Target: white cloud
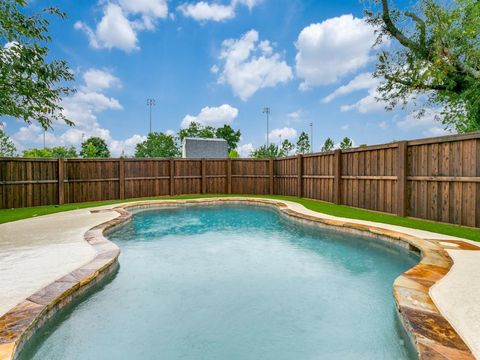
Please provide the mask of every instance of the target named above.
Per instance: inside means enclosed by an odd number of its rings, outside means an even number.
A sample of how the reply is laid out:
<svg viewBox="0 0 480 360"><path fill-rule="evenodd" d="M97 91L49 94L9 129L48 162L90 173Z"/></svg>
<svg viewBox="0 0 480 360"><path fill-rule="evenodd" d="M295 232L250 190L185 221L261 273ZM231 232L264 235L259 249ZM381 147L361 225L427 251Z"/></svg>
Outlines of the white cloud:
<svg viewBox="0 0 480 360"><path fill-rule="evenodd" d="M438 136L452 133L442 127L438 120L441 115L441 109L426 108L423 117L418 117L416 112L413 112L407 115L401 120L396 123L397 127L404 131L417 130L422 131L422 134L426 136Z"/></svg>
<svg viewBox="0 0 480 360"><path fill-rule="evenodd" d="M202 1L195 3L185 3L180 5L177 9L185 16L201 22L210 21L223 21L233 19L236 15L236 9L238 5L242 5L247 6L250 10L255 6L261 2L261 0L233 0L228 4L221 4L212 2Z"/></svg>
<svg viewBox="0 0 480 360"><path fill-rule="evenodd" d="M269 133L268 137L270 141L276 142L280 142L286 139L292 140L293 139L297 137L297 132L295 129L288 127L285 127L281 128L274 129Z"/></svg>
<svg viewBox="0 0 480 360"><path fill-rule="evenodd" d="M202 1L195 4L184 4L178 7L179 11L181 11L184 16L193 18L198 21L223 21L231 19L235 17L235 10L233 6L229 5L225 5L206 2Z"/></svg>
<svg viewBox="0 0 480 360"><path fill-rule="evenodd" d="M96 91L107 89L114 87L121 87L121 83L119 79L109 72L105 70L96 69L92 68L86 71L83 75L83 79L85 83L84 89Z"/></svg>
<svg viewBox="0 0 480 360"><path fill-rule="evenodd" d="M303 112L300 108L300 110L295 111L287 114L288 122L298 122L301 118L303 116Z"/></svg>
<svg viewBox="0 0 480 360"><path fill-rule="evenodd" d="M132 154L137 143L143 141L145 137L135 134L125 140L118 140L113 138L109 130L102 127L97 119L97 115L106 110L122 110L123 108L119 101L112 97L106 95L99 90L106 90L119 85L120 80L111 74L104 70L94 69L90 69L83 74L84 83L80 86L78 91L71 96L63 99L62 103L65 115L75 123L75 127L69 127L62 123L56 122L54 125L55 131L49 130L46 134L46 146L72 146L79 147L83 138L87 138L93 136L97 136L106 140L111 150L112 156L119 156L123 150L128 154ZM21 127L12 137L20 149L35 146L39 146L43 144L43 128L35 124L31 124L33 125ZM102 80L96 81L92 81L91 74L101 74Z"/></svg>
<svg viewBox="0 0 480 360"><path fill-rule="evenodd" d="M255 150L255 149L252 143L248 143L246 144L241 145L237 148L238 154L239 152L240 157L250 157L251 152Z"/></svg>
<svg viewBox="0 0 480 360"><path fill-rule="evenodd" d="M183 120L181 126L186 128L192 122L197 122L203 125L208 125L216 127L220 126L224 124L229 124L233 122L238 116L239 110L227 104L224 104L218 107L206 107L202 108L199 114L195 116L191 115L186 115Z"/></svg>
<svg viewBox="0 0 480 360"><path fill-rule="evenodd" d="M350 129L350 126L347 124L341 126L341 130L346 131Z"/></svg>
<svg viewBox="0 0 480 360"><path fill-rule="evenodd" d="M383 130L386 130L389 126L389 124L385 121L381 121L383 122L380 122L378 126Z"/></svg>
<svg viewBox="0 0 480 360"><path fill-rule="evenodd" d="M223 63L223 68L220 73L219 82L228 84L232 87L234 94L245 101L259 90L263 88L273 87L280 83L288 82L293 76L291 68L283 61L278 53L272 53L271 45L269 41L263 41L259 43L259 35L257 31L251 30L245 34L239 39L229 39L224 41L222 45L222 51L219 58Z"/></svg>
<svg viewBox="0 0 480 360"><path fill-rule="evenodd" d="M74 26L75 29L83 31L89 39L90 46L98 49L105 48L109 49L116 48L120 49L126 52L131 52L139 49L137 35L138 31L155 29L157 19L165 19L168 15L168 8L166 0L118 0L118 1L107 2L103 9L104 13L100 21L94 29L83 22L77 21ZM99 3L103 4L105 2L101 1Z"/></svg>
<svg viewBox="0 0 480 360"><path fill-rule="evenodd" d="M380 95L375 88L368 90L368 95L364 97L355 103L351 104L343 105L339 108L342 112L346 112L355 110L361 113L380 112L384 112L386 104L382 101L378 101L377 99Z"/></svg>
<svg viewBox="0 0 480 360"><path fill-rule="evenodd" d="M314 86L334 83L344 76L365 66L371 59L372 46L375 41L374 29L362 19L356 18L352 15L345 15L328 19L320 23L312 24L302 30L296 43L297 50L296 61L296 67L297 75L304 80L300 87L304 90Z"/></svg>
<svg viewBox="0 0 480 360"><path fill-rule="evenodd" d="M375 88L377 87L379 83L378 79L373 78L372 74L367 72L368 73L361 73L359 74L347 84L339 87L333 92L321 100L325 103L328 103L341 96L349 94L356 91Z"/></svg>

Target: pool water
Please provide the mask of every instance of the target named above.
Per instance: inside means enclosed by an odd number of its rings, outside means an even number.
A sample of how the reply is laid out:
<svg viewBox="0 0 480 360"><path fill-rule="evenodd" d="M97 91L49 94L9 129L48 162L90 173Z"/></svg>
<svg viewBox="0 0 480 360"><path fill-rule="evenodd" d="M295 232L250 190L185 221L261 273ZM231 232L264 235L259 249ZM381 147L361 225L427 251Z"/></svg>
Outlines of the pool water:
<svg viewBox="0 0 480 360"><path fill-rule="evenodd" d="M322 230L293 222L272 209L249 206L217 205L136 211L131 222L114 231L109 238L121 247L120 269L111 281L58 314L53 321L36 335L21 354L22 359L273 359L409 359L413 358L395 311L392 290L393 281L400 274L418 262L418 257L402 248L365 238L328 230Z"/></svg>

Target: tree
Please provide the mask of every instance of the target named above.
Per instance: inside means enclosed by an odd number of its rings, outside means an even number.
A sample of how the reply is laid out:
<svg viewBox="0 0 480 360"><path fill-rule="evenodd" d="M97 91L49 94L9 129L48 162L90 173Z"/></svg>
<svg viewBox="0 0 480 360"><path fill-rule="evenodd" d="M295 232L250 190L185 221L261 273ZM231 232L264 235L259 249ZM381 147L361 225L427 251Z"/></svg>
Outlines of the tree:
<svg viewBox="0 0 480 360"><path fill-rule="evenodd" d="M251 152L250 156L256 158L274 158L281 157L281 151L277 144L270 144L269 146L263 145Z"/></svg>
<svg viewBox="0 0 480 360"><path fill-rule="evenodd" d="M240 156L240 155L237 150L230 150L228 154L228 157L232 159L235 158L239 158Z"/></svg>
<svg viewBox="0 0 480 360"><path fill-rule="evenodd" d="M311 151L310 142L308 134L306 132L302 132L299 136L299 137L296 144L296 153L299 154L303 154L307 153Z"/></svg>
<svg viewBox="0 0 480 360"><path fill-rule="evenodd" d="M190 122L189 127L179 130L178 137L182 143L185 137L196 138L214 138L225 139L228 144L228 151L235 150L237 147L241 137L241 131L235 131L231 126L226 124L219 128L215 128L211 126L204 126L197 122Z"/></svg>
<svg viewBox="0 0 480 360"><path fill-rule="evenodd" d="M75 148L72 145L71 147L57 146L58 147L46 148L36 148L28 149L23 151L23 157L34 158L77 158L78 156Z"/></svg>
<svg viewBox="0 0 480 360"><path fill-rule="evenodd" d="M350 138L346 137L341 141L340 146L340 148L343 149L348 149L352 147L353 145L352 140Z"/></svg>
<svg viewBox="0 0 480 360"><path fill-rule="evenodd" d="M480 130L480 2L476 0L455 0L444 2L433 0L419 0L417 8L411 11L391 10L389 0L375 0L382 5L379 12L367 11L367 21L378 29L377 45L388 39L394 39L399 46L385 48L379 52L378 61L374 75L380 82L378 89L378 99L387 102L387 110L419 101L422 106L427 105L442 109L436 117L448 128L461 132ZM424 109L417 112L419 117L426 115Z"/></svg>
<svg viewBox="0 0 480 360"><path fill-rule="evenodd" d="M110 152L106 143L102 138L98 137L90 137L82 143L81 148L80 156L84 158L106 158L110 157Z"/></svg>
<svg viewBox="0 0 480 360"><path fill-rule="evenodd" d="M295 146L287 139L285 139L282 143L280 150L280 157L284 157L290 155L295 148Z"/></svg>
<svg viewBox="0 0 480 360"><path fill-rule="evenodd" d="M222 127L218 128L215 130L215 134L216 138L223 139L227 141L228 145L228 150L229 152L236 149L240 140L241 136L241 132L239 130L235 131L230 125L226 124Z"/></svg>
<svg viewBox="0 0 480 360"><path fill-rule="evenodd" d="M67 16L56 7L50 7L37 14L29 15L25 14L26 0L2 0L0 4L0 53L0 116L9 116L21 119L30 124L34 118L45 129L51 127L52 121L59 120L65 121L68 125L74 125L64 114L60 99L73 91L66 86L65 82L74 80L73 74L65 61L61 60L48 61L49 55L49 50L46 44L52 40L48 32L49 23L48 14L63 19Z"/></svg>
<svg viewBox="0 0 480 360"><path fill-rule="evenodd" d="M192 121L187 128L181 129L178 134L180 141L183 142L183 139L187 137L198 138L215 138L215 128L208 126L204 126L197 122Z"/></svg>
<svg viewBox="0 0 480 360"><path fill-rule="evenodd" d="M324 152L332 151L334 148L334 143L333 141L330 137L326 139L323 146L322 147L321 151Z"/></svg>
<svg viewBox="0 0 480 360"><path fill-rule="evenodd" d="M168 135L163 133L156 132L148 133L147 139L143 142L136 145L135 157L140 158L168 157L177 157L181 154L177 143L175 139L172 135Z"/></svg>
<svg viewBox="0 0 480 360"><path fill-rule="evenodd" d="M14 157L17 153L17 148L16 148L14 143L13 142L8 136L3 129L3 125L0 121L0 157Z"/></svg>
<svg viewBox="0 0 480 360"><path fill-rule="evenodd" d="M6 134L3 129L3 127L1 123L0 124L0 157L12 157L16 156L16 152L17 152L16 148L13 142Z"/></svg>

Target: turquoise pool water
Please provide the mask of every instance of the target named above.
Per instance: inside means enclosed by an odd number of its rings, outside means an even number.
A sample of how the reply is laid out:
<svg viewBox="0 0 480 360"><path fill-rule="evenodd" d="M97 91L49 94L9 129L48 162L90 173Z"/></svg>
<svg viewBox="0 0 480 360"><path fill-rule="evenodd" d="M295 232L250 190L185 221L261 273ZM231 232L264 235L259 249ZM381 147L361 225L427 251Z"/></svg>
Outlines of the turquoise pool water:
<svg viewBox="0 0 480 360"><path fill-rule="evenodd" d="M249 206L220 205L143 211L136 213L131 222L112 233L109 238L121 247L120 269L111 281L58 314L52 322L38 334L21 354L22 359L274 359L412 359L394 308L392 285L395 278L418 261L418 257L398 247L338 232L321 230L295 223L281 216L274 210Z"/></svg>

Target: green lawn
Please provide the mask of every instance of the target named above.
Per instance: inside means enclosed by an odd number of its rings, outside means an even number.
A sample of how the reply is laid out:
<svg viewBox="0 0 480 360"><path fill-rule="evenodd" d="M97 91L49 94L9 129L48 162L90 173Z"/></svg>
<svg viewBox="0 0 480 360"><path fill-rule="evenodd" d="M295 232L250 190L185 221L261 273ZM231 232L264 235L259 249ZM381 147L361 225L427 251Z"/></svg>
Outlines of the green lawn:
<svg viewBox="0 0 480 360"><path fill-rule="evenodd" d="M454 225L421 220L409 218L404 218L393 215L369 211L315 200L285 196L271 195L249 195L249 197L261 197L293 201L301 204L311 210L331 215L348 218L372 221L424 230L469 239L476 241L480 241L480 229L464 227ZM187 199L226 196L241 196L243 195L200 195L139 199L96 202L69 204L58 206L44 206L38 207L0 210L0 223L4 223L32 217L55 213L65 211L97 206L106 205L131 201L155 199Z"/></svg>

